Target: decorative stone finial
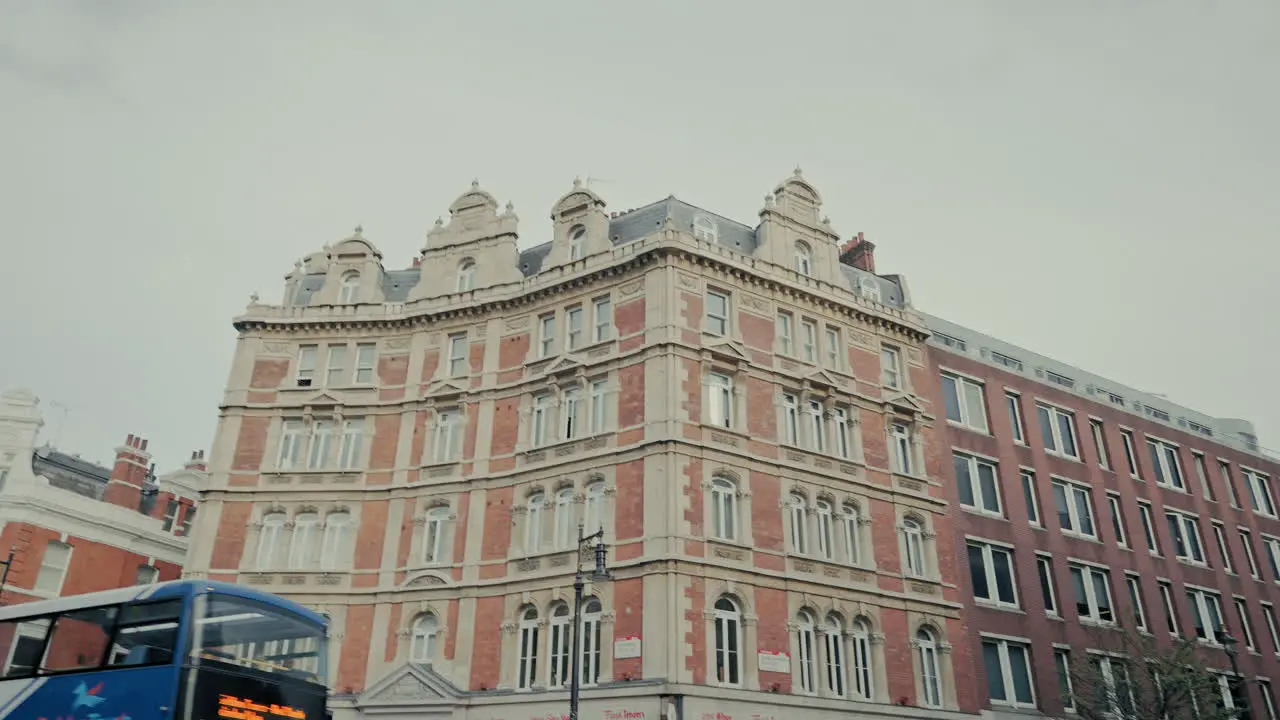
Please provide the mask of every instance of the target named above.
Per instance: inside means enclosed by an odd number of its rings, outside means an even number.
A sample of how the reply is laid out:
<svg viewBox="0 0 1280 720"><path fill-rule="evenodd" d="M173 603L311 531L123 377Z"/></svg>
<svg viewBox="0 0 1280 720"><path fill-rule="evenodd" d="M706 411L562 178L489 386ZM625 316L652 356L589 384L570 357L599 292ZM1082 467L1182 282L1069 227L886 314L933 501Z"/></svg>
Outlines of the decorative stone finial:
<svg viewBox="0 0 1280 720"><path fill-rule="evenodd" d="M354 237L358 238L362 237L363 228L362 230L362 224L358 224L354 229Z"/></svg>
<svg viewBox="0 0 1280 720"><path fill-rule="evenodd" d="M573 185L574 189L579 189L582 185L582 181L579 176L575 176L573 181Z"/></svg>
<svg viewBox="0 0 1280 720"><path fill-rule="evenodd" d="M254 291L250 296L250 305L257 305L259 301L260 297L257 291Z"/></svg>
<svg viewBox="0 0 1280 720"><path fill-rule="evenodd" d="M438 216L435 221L435 223L434 223L436 227L440 227L444 224L443 223L442 217Z"/></svg>
<svg viewBox="0 0 1280 720"><path fill-rule="evenodd" d="M662 230L671 230L675 229L675 224L674 219L672 215L668 213L664 218L662 225Z"/></svg>
<svg viewBox="0 0 1280 720"><path fill-rule="evenodd" d="M830 220L828 216L823 216L822 221L823 225L830 225Z"/></svg>
<svg viewBox="0 0 1280 720"><path fill-rule="evenodd" d="M794 176L798 178L802 176L802 171L801 166L797 165L794 170Z"/></svg>
<svg viewBox="0 0 1280 720"><path fill-rule="evenodd" d="M509 200L506 205L505 209L508 214L513 213L514 209L513 202Z"/></svg>
<svg viewBox="0 0 1280 720"><path fill-rule="evenodd" d="M477 190L479 189L479 185L478 178L473 178L471 185L472 190Z"/></svg>

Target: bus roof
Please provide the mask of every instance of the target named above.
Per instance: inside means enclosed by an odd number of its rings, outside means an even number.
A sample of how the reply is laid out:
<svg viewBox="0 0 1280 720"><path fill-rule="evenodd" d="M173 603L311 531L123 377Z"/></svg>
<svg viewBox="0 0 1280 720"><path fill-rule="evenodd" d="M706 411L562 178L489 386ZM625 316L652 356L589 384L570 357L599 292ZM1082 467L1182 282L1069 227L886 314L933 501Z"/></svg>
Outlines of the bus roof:
<svg viewBox="0 0 1280 720"><path fill-rule="evenodd" d="M176 580L147 585L141 585L10 605L0 607L0 622L27 617L39 616L79 609L146 600L156 600L168 598L189 598L206 590L259 601L299 615L305 619L327 626L327 620L321 615L295 602L275 595L232 583L202 580Z"/></svg>

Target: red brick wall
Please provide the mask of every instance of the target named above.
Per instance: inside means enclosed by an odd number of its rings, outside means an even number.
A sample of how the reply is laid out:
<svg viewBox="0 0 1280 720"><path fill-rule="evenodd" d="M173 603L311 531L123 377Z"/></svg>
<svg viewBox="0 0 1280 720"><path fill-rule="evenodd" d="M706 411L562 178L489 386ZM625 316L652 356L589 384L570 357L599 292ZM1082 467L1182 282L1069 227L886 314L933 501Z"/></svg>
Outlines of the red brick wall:
<svg viewBox="0 0 1280 720"><path fill-rule="evenodd" d="M212 548L210 567L214 569L233 569L238 568L245 549L246 533L253 510L252 504L247 502L223 503L215 541Z"/></svg>
<svg viewBox="0 0 1280 720"><path fill-rule="evenodd" d="M96 542L70 534L64 541L73 548L61 590L61 595L72 595L130 586L136 582L138 567L150 564L148 557L117 546ZM62 532L32 524L12 522L5 524L0 536L0 545L14 548L14 563L6 579L5 603L23 602L41 598L21 591L33 589L48 543L62 541ZM181 574L181 566L159 560L156 564L160 580L176 579Z"/></svg>
<svg viewBox="0 0 1280 720"><path fill-rule="evenodd" d="M502 663L511 659L502 657L502 645L503 635L498 629L508 620L504 612L504 597L481 597L476 600L475 627L488 630L475 633L470 668L470 690L493 689L498 685Z"/></svg>

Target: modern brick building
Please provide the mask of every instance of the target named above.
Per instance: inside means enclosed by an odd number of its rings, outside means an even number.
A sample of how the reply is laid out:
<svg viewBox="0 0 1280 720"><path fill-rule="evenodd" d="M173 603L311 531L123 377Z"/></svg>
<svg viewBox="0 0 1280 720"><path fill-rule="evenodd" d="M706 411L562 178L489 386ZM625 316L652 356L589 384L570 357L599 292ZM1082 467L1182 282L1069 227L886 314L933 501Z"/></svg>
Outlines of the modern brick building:
<svg viewBox="0 0 1280 720"><path fill-rule="evenodd" d="M1222 671L1222 704L1249 710L1255 720L1277 719L1274 681L1280 681L1280 574L1279 463L1262 451L1248 422L1213 418L938 318L925 316L931 330L928 387L939 410L939 444L952 461L946 497L953 509L952 525L968 559L961 583L967 606L967 645L975 648L976 684L996 715L1034 710L1061 717L1068 662L1118 662L1097 652L1110 627L1119 624L1165 643L1174 635L1202 640L1204 666ZM1225 629L1235 640L1243 686L1227 681L1231 665L1216 632Z"/></svg>
<svg viewBox="0 0 1280 720"><path fill-rule="evenodd" d="M501 719L559 717L566 709L577 525L603 530L613 580L588 584L583 611L583 718L718 718L957 717L983 704L962 611L956 538L947 501L950 451L939 436L934 371L925 366L925 329L902 278L875 274L872 244L859 237L844 245L822 212L822 198L798 170L770 193L753 227L669 198L623 213L607 214L603 200L578 183L553 206L548 242L519 250L516 213L473 184L435 224L411 269L389 270L362 231L294 266L279 305L252 303L235 323L239 336L188 567L189 575L253 584L316 607L332 619L334 714Z"/></svg>
<svg viewBox="0 0 1280 720"><path fill-rule="evenodd" d="M131 434L118 449L112 468L103 467L37 442L43 422L38 399L30 392L18 390L0 394L0 561L13 549L13 562L2 589L1 602L9 604L179 578L186 553L188 532L196 513L196 503L205 478L203 452L197 452L183 469L156 477L147 451L148 441Z"/></svg>

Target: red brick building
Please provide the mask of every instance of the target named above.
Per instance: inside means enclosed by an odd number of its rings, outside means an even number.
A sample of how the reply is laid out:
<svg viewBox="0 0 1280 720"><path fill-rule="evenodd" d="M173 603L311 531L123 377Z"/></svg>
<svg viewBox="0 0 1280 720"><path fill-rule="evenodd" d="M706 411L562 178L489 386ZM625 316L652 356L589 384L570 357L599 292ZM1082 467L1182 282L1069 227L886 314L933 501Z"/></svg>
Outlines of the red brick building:
<svg viewBox="0 0 1280 720"><path fill-rule="evenodd" d="M946 498L949 452L937 433L936 375L924 365L925 329L901 277L876 275L870 242L843 243L821 211L823 199L798 171L771 192L754 228L670 198L624 213L607 214L601 199L577 183L552 209L551 241L519 250L516 214L474 184L433 228L411 268L387 271L380 251L360 232L296 265L279 306L252 302L235 324L239 335L189 566L190 575L253 584L313 606L332 617L334 716L557 718L566 709L577 526L604 532L613 580L588 584L582 610L583 718L720 718L955 717L981 706L963 612L956 539Z"/></svg>
<svg viewBox="0 0 1280 720"><path fill-rule="evenodd" d="M1244 421L1213 418L938 318L925 317L931 330L928 387L939 415L939 444L951 461L946 493L957 544L965 553L961 583L966 605L968 643L972 648L981 703L998 714L1036 709L1053 716L1062 715L1067 663L1105 660L1097 651L1100 631L1118 624L1165 642L1175 635L1201 639L1205 666L1222 672L1223 705L1251 710L1253 719L1273 720L1278 716L1273 681L1280 678L1280 534L1280 464L1260 449L1252 427ZM1227 680L1231 665L1217 634L1224 629L1236 640L1243 687Z"/></svg>
<svg viewBox="0 0 1280 720"><path fill-rule="evenodd" d="M109 469L37 443L42 421L38 399L27 391L10 391L0 396L0 561L12 549L13 559L0 600L9 604L179 578L185 558L188 532L195 517L196 499L205 479L204 452L196 452L185 468L156 478L145 439L130 434L116 451L115 463Z"/></svg>

